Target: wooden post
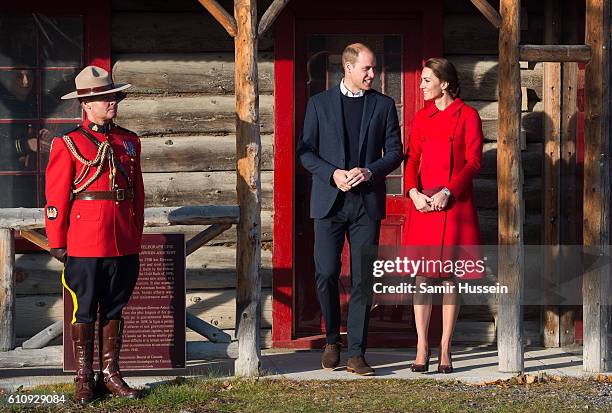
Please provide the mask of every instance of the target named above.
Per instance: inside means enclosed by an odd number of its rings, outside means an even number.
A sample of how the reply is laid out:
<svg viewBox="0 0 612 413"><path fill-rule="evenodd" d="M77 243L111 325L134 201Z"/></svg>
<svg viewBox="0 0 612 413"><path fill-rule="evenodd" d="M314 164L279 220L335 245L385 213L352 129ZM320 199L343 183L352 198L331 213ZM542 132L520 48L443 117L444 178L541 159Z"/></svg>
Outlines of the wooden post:
<svg viewBox="0 0 612 413"><path fill-rule="evenodd" d="M564 62L562 66L562 101L561 124L561 185L563 193L560 203L561 232L559 241L564 249L577 248L579 237L578 230L581 219L578 215L578 203L581 198L580 188L577 175L576 125L577 118L578 62ZM584 11L584 6L576 2L563 2L563 9L562 13L564 26L567 30L563 31L564 36L562 40L563 44L575 44L579 42L579 23L578 15ZM575 330L575 318L577 306L565 305L560 307L560 346L567 346L575 344L576 337ZM581 274L581 270L575 264L568 268L564 266L560 274L562 284L568 285L567 291L572 293L576 291L570 286L577 282Z"/></svg>
<svg viewBox="0 0 612 413"><path fill-rule="evenodd" d="M198 0L219 23L223 26L230 36L235 37L237 28L235 19L230 15L227 12L216 0Z"/></svg>
<svg viewBox="0 0 612 413"><path fill-rule="evenodd" d="M560 281L558 267L560 236L560 221L559 217L560 203L561 98L561 63L555 62L545 62L543 68L543 88L544 108L543 115L544 135L543 148L544 152L543 161L543 209L542 213L543 231L542 243L544 247L543 256L543 292L547 297L551 297L551 292L556 292ZM542 309L543 343L545 347L556 347L560 346L559 305L548 303ZM545 28L544 41L548 44L556 44L560 41L561 15L561 5L559 0L546 0L545 5Z"/></svg>
<svg viewBox="0 0 612 413"><path fill-rule="evenodd" d="M560 201L560 208L561 228L560 241L562 245L576 245L578 240L578 194L576 146L577 89L578 75L578 64L574 62L567 62L562 64L562 81L563 89L562 93L561 140L561 184L564 191ZM575 343L575 312L573 306L561 306L560 311L560 337L559 341L560 346L567 346ZM578 268L565 268L560 273L561 283L575 279L579 276Z"/></svg>
<svg viewBox="0 0 612 413"><path fill-rule="evenodd" d="M610 239L609 217L610 211L609 140L609 91L608 87L609 77L608 43L606 38L609 34L609 0L586 0L585 42L592 49L592 60L586 65L585 76L585 133L584 154L583 243L589 252L608 256ZM608 265L595 266L585 267L583 274L583 320L584 326L583 369L588 372L603 372L608 370L612 364L609 353L610 315L610 273Z"/></svg>
<svg viewBox="0 0 612 413"><path fill-rule="evenodd" d="M508 287L509 293L499 295L497 335L499 370L503 372L517 372L523 370L522 296L524 271L523 232L523 179L520 146L521 95L519 53L520 23L520 0L501 0L500 9L502 20L499 37L499 129L497 162L498 192L499 259L498 257L499 282Z"/></svg>
<svg viewBox="0 0 612 413"><path fill-rule="evenodd" d="M260 359L260 335L261 311L260 307L261 285L260 269L261 255L261 184L260 173L261 143L259 125L258 76L257 65L257 15L256 0L234 0L234 16L237 23L237 33L235 39L235 82L236 104L237 194L240 208L240 218L237 231L237 253L236 334L239 345L239 353L235 365L235 374L239 376L255 376L259 375Z"/></svg>
<svg viewBox="0 0 612 413"><path fill-rule="evenodd" d="M7 351L12 350L15 346L14 312L15 306L15 285L14 270L15 264L14 241L14 234L12 229L2 228L0 230L0 351Z"/></svg>

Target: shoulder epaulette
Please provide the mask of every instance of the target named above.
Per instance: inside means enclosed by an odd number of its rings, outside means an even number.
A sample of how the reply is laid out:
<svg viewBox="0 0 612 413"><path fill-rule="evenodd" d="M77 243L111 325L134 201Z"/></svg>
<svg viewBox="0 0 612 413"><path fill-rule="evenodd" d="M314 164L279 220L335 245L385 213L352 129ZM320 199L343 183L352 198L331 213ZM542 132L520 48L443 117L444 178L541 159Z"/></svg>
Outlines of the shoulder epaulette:
<svg viewBox="0 0 612 413"><path fill-rule="evenodd" d="M133 135L137 137L138 135L138 134L132 131L121 126L115 124L115 126L116 128Z"/></svg>
<svg viewBox="0 0 612 413"><path fill-rule="evenodd" d="M65 130L59 133L58 136L65 136L72 132L73 132L79 129L81 126L82 125L78 124L77 125L71 128Z"/></svg>

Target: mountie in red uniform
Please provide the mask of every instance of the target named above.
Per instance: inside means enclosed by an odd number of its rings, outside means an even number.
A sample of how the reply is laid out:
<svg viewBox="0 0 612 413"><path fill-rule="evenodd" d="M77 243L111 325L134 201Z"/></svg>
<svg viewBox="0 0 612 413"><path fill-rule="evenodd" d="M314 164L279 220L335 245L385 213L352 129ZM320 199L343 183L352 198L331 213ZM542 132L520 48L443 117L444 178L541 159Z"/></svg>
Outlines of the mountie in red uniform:
<svg viewBox="0 0 612 413"><path fill-rule="evenodd" d="M97 125L87 119L83 125L71 131L64 137L54 139L47 168L46 181L46 228L50 248L67 248L68 255L74 257L112 257L139 253L144 220L144 193L140 161L140 141L136 134L113 124Z"/></svg>
<svg viewBox="0 0 612 413"><path fill-rule="evenodd" d="M62 276L62 283L72 299L73 309L71 327L66 333L72 341L76 372L75 383L75 401L86 404L107 393L124 397L139 397L139 392L126 384L121 375L119 361L123 332L122 310L128 302L137 282L139 270L139 257L144 219L144 190L140 162L140 142L137 135L112 123L117 111L117 106L129 84L114 84L110 75L105 69L88 65L75 78L76 90L63 96L62 99L79 99L88 119L83 124L53 140L46 172L46 200L45 214L47 235L51 254L66 264ZM96 319L98 324L99 369L98 380L94 382L93 354Z"/></svg>

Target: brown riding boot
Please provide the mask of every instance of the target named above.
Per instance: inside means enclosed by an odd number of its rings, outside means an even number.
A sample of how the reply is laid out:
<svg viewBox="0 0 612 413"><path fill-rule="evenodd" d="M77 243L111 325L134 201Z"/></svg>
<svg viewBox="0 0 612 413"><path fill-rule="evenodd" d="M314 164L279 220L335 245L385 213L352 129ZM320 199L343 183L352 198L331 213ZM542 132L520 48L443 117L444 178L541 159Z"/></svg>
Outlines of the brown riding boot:
<svg viewBox="0 0 612 413"><path fill-rule="evenodd" d="M73 349L75 362L76 376L74 380L75 384L75 402L82 404L87 404L91 402L95 399L94 390L93 354L94 336L94 323L74 323L72 326L72 335Z"/></svg>
<svg viewBox="0 0 612 413"><path fill-rule="evenodd" d="M122 378L119 366L119 355L122 343L123 327L123 319L118 320L100 320L99 329L99 347L100 373L98 381L98 387L100 391L110 393L114 396L132 398L136 398L140 397L140 392L129 387Z"/></svg>

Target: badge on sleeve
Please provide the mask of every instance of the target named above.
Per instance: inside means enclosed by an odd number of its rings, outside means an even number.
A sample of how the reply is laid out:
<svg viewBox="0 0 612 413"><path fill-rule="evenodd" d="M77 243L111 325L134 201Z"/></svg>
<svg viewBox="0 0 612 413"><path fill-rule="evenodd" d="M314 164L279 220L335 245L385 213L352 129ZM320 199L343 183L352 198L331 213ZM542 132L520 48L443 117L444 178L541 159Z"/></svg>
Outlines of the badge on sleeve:
<svg viewBox="0 0 612 413"><path fill-rule="evenodd" d="M124 147L128 155L128 156L135 157L136 155L136 151L134 146L132 142L127 140L126 140L122 143L124 143Z"/></svg>
<svg viewBox="0 0 612 413"><path fill-rule="evenodd" d="M56 219L58 215L58 211L56 207L52 206L48 206L46 209L46 215L48 219L52 221L52 220Z"/></svg>

